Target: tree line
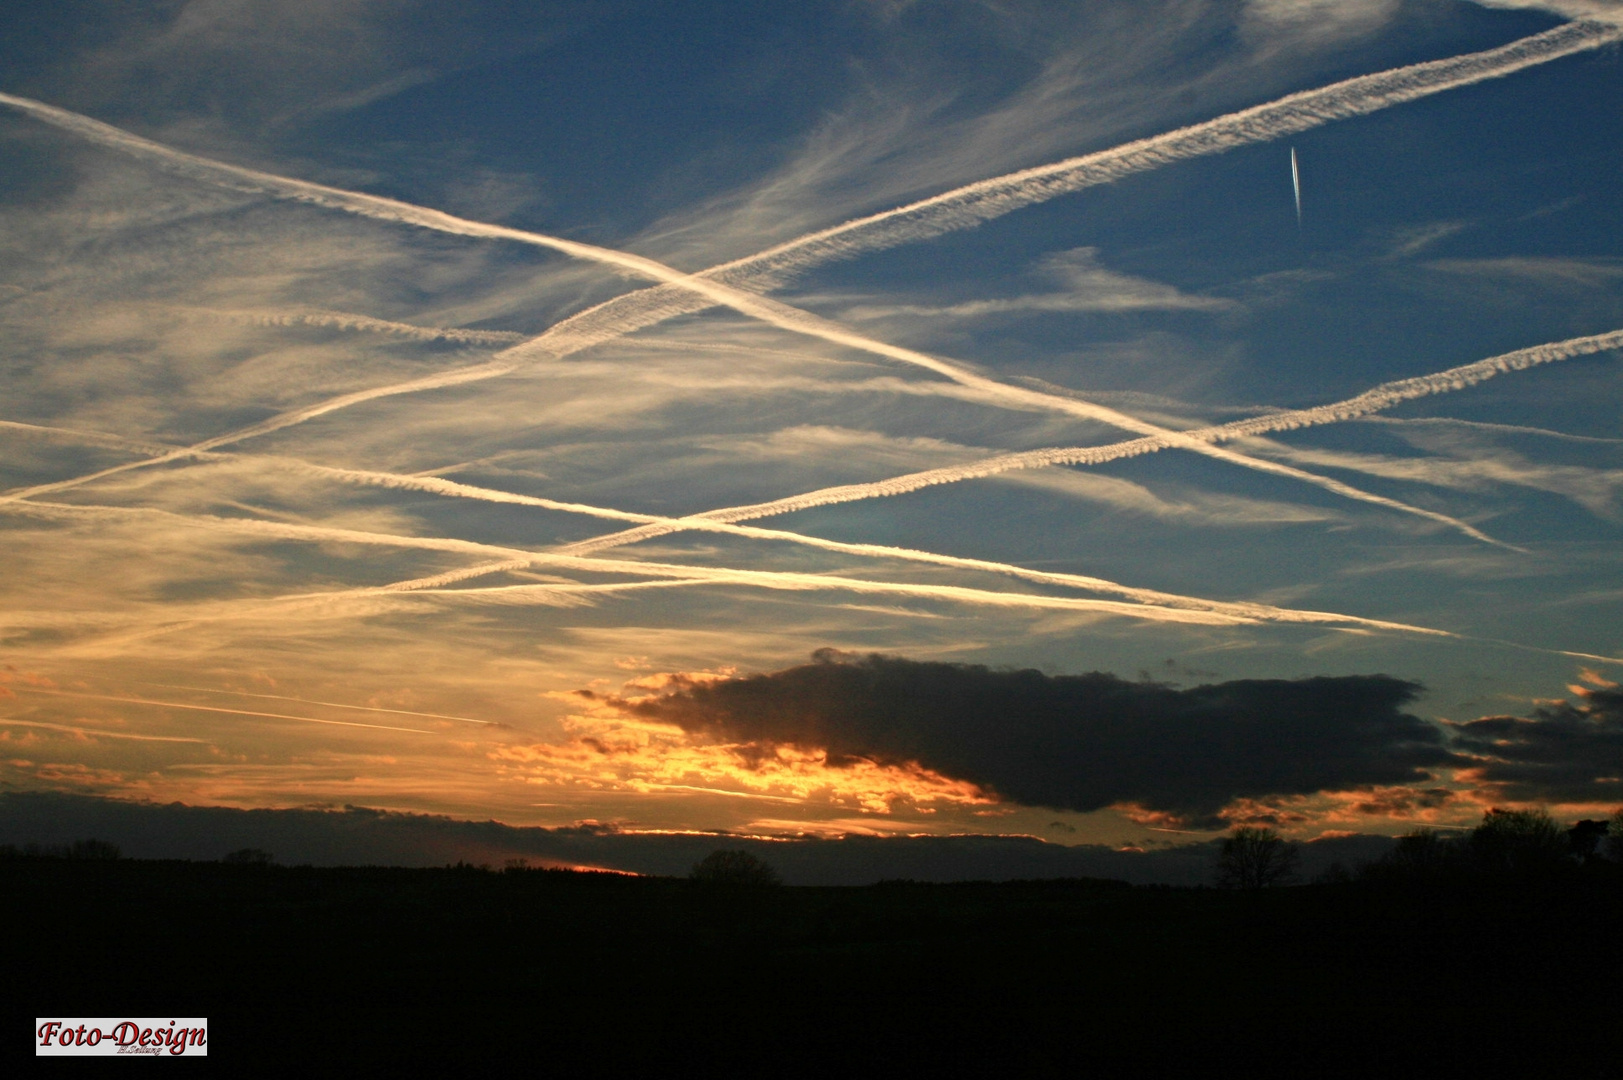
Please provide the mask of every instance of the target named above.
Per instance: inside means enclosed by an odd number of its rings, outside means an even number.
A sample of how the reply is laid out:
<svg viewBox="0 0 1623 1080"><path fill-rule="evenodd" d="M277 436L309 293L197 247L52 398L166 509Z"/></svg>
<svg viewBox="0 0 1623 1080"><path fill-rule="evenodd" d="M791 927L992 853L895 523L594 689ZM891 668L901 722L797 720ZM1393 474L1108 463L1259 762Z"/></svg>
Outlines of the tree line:
<svg viewBox="0 0 1623 1080"><path fill-rule="evenodd" d="M1317 879L1323 883L1357 880L1398 882L1404 881L1543 878L1588 866L1623 863L1623 808L1607 819L1584 819L1564 828L1545 809L1506 809L1490 808L1476 827L1452 834L1425 827L1396 838L1392 851L1351 871L1336 863ZM1214 883L1225 888L1255 889L1297 883L1301 848L1271 828L1244 826L1233 829L1219 846L1213 869Z"/></svg>

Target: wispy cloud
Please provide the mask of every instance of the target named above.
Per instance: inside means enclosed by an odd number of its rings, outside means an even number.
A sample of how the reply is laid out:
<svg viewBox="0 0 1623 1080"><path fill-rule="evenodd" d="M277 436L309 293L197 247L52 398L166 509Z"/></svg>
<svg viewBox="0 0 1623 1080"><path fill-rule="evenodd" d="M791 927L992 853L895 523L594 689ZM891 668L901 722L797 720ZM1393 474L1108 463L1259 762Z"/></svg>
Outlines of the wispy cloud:
<svg viewBox="0 0 1623 1080"><path fill-rule="evenodd" d="M1145 311L1221 311L1236 308L1236 302L1225 298L1187 294L1170 285L1113 271L1101 264L1096 247L1084 247L1045 257L1039 269L1042 275L1065 286L1063 291L963 302L941 306L913 305L860 305L846 309L845 317L860 320L915 316L930 318L967 319L1021 312L1070 312L1115 313Z"/></svg>

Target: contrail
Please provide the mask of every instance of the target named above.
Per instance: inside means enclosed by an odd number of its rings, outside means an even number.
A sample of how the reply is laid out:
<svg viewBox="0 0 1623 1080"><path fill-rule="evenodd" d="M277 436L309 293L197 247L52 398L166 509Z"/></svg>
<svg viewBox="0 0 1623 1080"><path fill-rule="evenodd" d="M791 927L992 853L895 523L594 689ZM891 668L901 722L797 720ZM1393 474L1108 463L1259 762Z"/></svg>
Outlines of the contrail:
<svg viewBox="0 0 1623 1080"><path fill-rule="evenodd" d="M412 225L449 234L485 239L507 240L546 248L656 281L683 280L687 275L640 256L567 239L475 221L393 199L341 189L229 164L183 152L74 112L28 98L0 93L0 104L9 105L41 121L73 133L90 142L134 156L167 171L232 190L293 200L388 222Z"/></svg>
<svg viewBox="0 0 1623 1080"><path fill-rule="evenodd" d="M1302 207L1300 177L1296 150L1293 145L1290 149L1290 156L1291 174L1295 204L1296 217L1300 229L1302 223Z"/></svg>
<svg viewBox="0 0 1623 1080"><path fill-rule="evenodd" d="M0 101L94 141L211 182L456 234L513 240L539 245L675 284L773 326L923 368L1019 407L1041 407L1145 434L1169 436L1180 448L1247 468L1313 484L1338 495L1438 521L1486 543L1499 543L1466 523L1276 462L1262 461L1194 440L1181 440L1179 434L1094 403L1009 386L926 354L876 341L809 313L721 282L724 275L686 275L651 259L540 234L474 222L427 208L232 166L177 151L83 116L25 98L0 93ZM193 452L267 433L361 401L493 377L514 370L507 356L526 347L516 346L487 366L348 395L144 462L131 462L88 475L22 489L0 496L1 503L67 489L110 475L189 456ZM914 206L944 206L950 194ZM960 191L979 190L1000 181L987 181ZM1032 170L1015 175L1035 184Z"/></svg>
<svg viewBox="0 0 1623 1080"><path fill-rule="evenodd" d="M64 428L14 421L0 420L0 428L45 438L58 438L150 455L162 455L176 449L173 445L144 440L138 440L111 433Z"/></svg>
<svg viewBox="0 0 1623 1080"><path fill-rule="evenodd" d="M0 494L0 504L14 503L42 494L74 488L111 475L195 457L214 449L273 432L357 404L386 397L452 386L498 376L514 371L518 364L494 362L453 370L407 382L355 392L280 414L259 423L151 457L59 481L45 483Z"/></svg>
<svg viewBox="0 0 1623 1080"><path fill-rule="evenodd" d="M857 592L915 595L927 598L956 599L966 603L1008 606L999 602L1012 596L1029 597L1029 594L990 593L950 586L916 586L885 582L802 575L783 575L809 579L804 582L762 583L762 587L793 590L832 588ZM546 594L551 590L608 592L651 587L699 584L694 581L664 581L561 587L538 585L519 585L450 590L424 590L416 595L435 595L474 601L521 602L527 600L548 603L554 599ZM1543 648L1500 639L1485 638L1445 631L1389 623L1389 627L1457 641L1481 643L1522 651L1623 665L1623 658L1568 650ZM1114 614L1132 614L1143 609L1138 606L1060 597L1043 597L1029 606L1099 610ZM1346 633L1366 632L1348 627L1331 627ZM1252 620L1236 618L1231 622L1246 623Z"/></svg>
<svg viewBox="0 0 1623 1080"><path fill-rule="evenodd" d="M344 481L494 502L533 506L615 520L634 521L666 527L670 531L694 530L731 534L757 539L782 541L860 557L897 559L1002 575L1039 583L1111 594L1149 604L1214 611L1262 621L1317 623L1353 623L1379 629L1398 629L1397 624L1335 613L1289 609L1259 603L1216 601L1124 585L1092 576L1033 570L1013 564L875 544L842 542L794 532L742 526L704 517L672 518L521 495L433 478L319 466L290 459L264 458L268 461ZM505 560L387 586L392 592L430 589L527 565Z"/></svg>
<svg viewBox="0 0 1623 1080"><path fill-rule="evenodd" d="M837 591L943 600L978 606L1082 611L1199 625L1244 625L1256 620L1209 611L1159 607L1115 601L1021 593L1005 593L958 586L900 583L832 576L781 572L727 571L728 576L711 579L715 584L742 584L775 591ZM618 583L578 586L518 585L460 589L425 589L409 594L416 596L442 596L454 599L510 602L534 599L546 604L554 598L582 592L610 592L649 587L700 584L697 580ZM731 574L763 576L733 578ZM1426 631L1433 634L1451 636L1442 631Z"/></svg>
<svg viewBox="0 0 1623 1080"><path fill-rule="evenodd" d="M602 573L674 580L602 584L569 583L504 587L479 592L497 597L502 594L567 596L687 583L748 586L789 591L834 590L915 596L990 606L1085 610L1162 621L1217 625L1252 624L1263 621L1340 622L1379 629L1451 637L1449 631L1317 612L1296 612L1243 603L1228 603L1162 594L1179 606L993 591L956 586L898 583L801 572L750 570L590 557L554 552L536 552L452 538L407 536L253 519L179 514L154 508L95 506L20 501L6 506L10 512L50 518L97 516L153 519L262 537L327 543L336 542L486 556L583 573ZM377 596L390 588L288 595L274 602ZM476 590L449 590L436 586L402 591L396 595L457 594ZM1098 589L1115 583L1077 577L1073 580L1099 583L1077 586ZM1053 583L1066 575L1051 575Z"/></svg>
<svg viewBox="0 0 1623 1080"><path fill-rule="evenodd" d="M7 718L0 720L0 725L28 727L59 731L72 734L150 742L207 743L204 739L192 737L156 736L112 731L96 728Z"/></svg>
<svg viewBox="0 0 1623 1080"><path fill-rule="evenodd" d="M1623 348L1623 329L1525 348L1432 374L1388 382L1343 401L1304 409L1284 411L1184 432L1187 438L1205 440L1226 440L1354 419L1416 398L1464 389L1498 375L1586 355ZM931 486L990 476L1009 471L1058 465L1094 465L1163 450L1169 445L1158 438L1142 438L1103 446L1051 448L1000 455L969 463L913 473L869 483L831 487L772 501L704 512L690 517L731 522L767 517L820 506L903 494ZM649 525L564 546L560 551L587 554L673 532L665 526Z"/></svg>
<svg viewBox="0 0 1623 1080"><path fill-rule="evenodd" d="M473 330L451 327L426 327L344 312L317 310L300 311L215 309L171 306L165 309L190 319L215 320L270 327L303 325L388 334L427 341L446 341L476 345L511 344L525 340L525 335L516 332Z"/></svg>
<svg viewBox="0 0 1623 1080"><path fill-rule="evenodd" d="M1512 74L1516 71L1623 40L1623 24L1577 20L1494 49L1400 67L1293 94L1214 119L1110 149L989 179L788 241L753 256L707 270L705 274L745 286L772 287L794 273L820 263L923 239L979 224L1025 206L1177 162L1292 135L1339 120L1354 118L1444 91Z"/></svg>
<svg viewBox="0 0 1623 1080"><path fill-rule="evenodd" d="M686 296L657 287L615 299L574 318L595 315L601 321L613 306L640 309L639 318L659 320L712 305L691 291L694 278L723 278L748 287L767 287L785 272L974 225L1025 206L1175 162L1273 139L1514 72L1623 39L1623 27L1580 20L1488 51L1416 64L1346 80L1111 149L974 183L942 194L816 232L694 275L681 275L650 260L558 238L471 221L421 207L212 161L169 148L84 116L27 98L0 93L0 101L87 139L206 181L456 234L513 240L545 246L678 284Z"/></svg>
<svg viewBox="0 0 1623 1080"><path fill-rule="evenodd" d="M442 733L431 730L325 719L304 716L181 703L93 693L18 686L13 688L22 692L107 701L111 702L235 715L290 720L326 725L352 727L375 730L406 732L427 735L437 735Z"/></svg>
<svg viewBox="0 0 1623 1080"><path fill-rule="evenodd" d="M1508 547L1471 526L1451 517L1367 492L1345 483L1275 462L1247 457L1094 403L1000 383L918 351L874 341L812 315L760 296L733 304L740 310L758 309L767 322L931 370L991 398L1029 408L1036 407L1097 421L1168 440L1166 444L1247 468L1305 482L1342 496L1437 521L1487 543ZM496 359L485 365L447 372L406 383L360 391L286 413L251 426L143 460L123 463L89 474L14 490L0 496L0 504L19 502L43 494L65 490L120 473L197 456L205 451L279 430L359 402L484 379L515 370L518 363Z"/></svg>
<svg viewBox="0 0 1623 1080"><path fill-rule="evenodd" d="M1281 137L1494 78L1623 39L1623 27L1581 20L1486 51L1392 69L1305 91L1197 124L1102 151L969 184L938 195L801 236L752 255L713 267L693 276L720 279L752 291L768 291L816 265L972 227L1020 208L1170 164ZM623 321L625 333L711 306L703 297L678 285L664 284L625 294L574 316L604 327ZM511 356L551 355L554 345L545 334L507 352Z"/></svg>
<svg viewBox="0 0 1623 1080"><path fill-rule="evenodd" d="M456 721L466 723L491 726L501 726L498 722L445 714L328 702L291 696L238 691L173 684L144 683L158 688L177 689L205 693L312 704L341 709Z"/></svg>

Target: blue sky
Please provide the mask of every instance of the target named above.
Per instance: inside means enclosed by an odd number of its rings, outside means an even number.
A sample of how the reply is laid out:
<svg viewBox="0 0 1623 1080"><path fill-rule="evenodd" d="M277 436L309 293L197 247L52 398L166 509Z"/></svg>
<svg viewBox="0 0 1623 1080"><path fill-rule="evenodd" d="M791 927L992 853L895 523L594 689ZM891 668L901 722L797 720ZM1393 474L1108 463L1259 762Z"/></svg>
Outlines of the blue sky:
<svg viewBox="0 0 1623 1080"><path fill-rule="evenodd" d="M1488 805L1539 800L1578 815L1614 804L1623 729L1608 696L1623 664L1618 348L1623 327L1621 7L1595 0L1540 5L1388 0L1121 3L465 4L189 0L142 9L85 2L20 13L0 52L3 384L0 781L12 787L239 806L367 805L550 826L599 821L630 831L1014 833L1148 847L1263 820L1304 836L1471 822ZM1020 780L924 743L902 752L835 712L792 730L662 705L705 700L703 688L802 667L816 651L853 673L868 652L909 659L924 686L954 663L1201 687L1247 680L1400 680L1405 747L1432 746L1399 781L1377 770L1297 782L1237 778L1225 805L1090 792L1014 799ZM992 757L1093 752L1044 744L1015 704L992 705ZM1523 717L1528 749L1498 756L1460 725L1488 716ZM761 683L768 712L810 709L788 675ZM1290 113L1232 114L1361 76ZM1102 460L1097 448L1138 437L1156 451ZM1522 776L1535 759L1567 779L1542 789ZM1320 407L1416 378L1349 412ZM806 237L923 200L918 208L808 241ZM1094 154L1057 172L962 188ZM1200 123L1221 146L1166 134Z"/></svg>

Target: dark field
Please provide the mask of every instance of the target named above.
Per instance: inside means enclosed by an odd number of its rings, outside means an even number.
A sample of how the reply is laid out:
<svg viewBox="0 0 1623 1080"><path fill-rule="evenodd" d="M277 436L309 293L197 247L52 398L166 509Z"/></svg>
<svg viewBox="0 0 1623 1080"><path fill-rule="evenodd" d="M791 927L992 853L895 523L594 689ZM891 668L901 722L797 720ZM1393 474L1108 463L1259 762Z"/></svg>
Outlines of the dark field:
<svg viewBox="0 0 1623 1080"><path fill-rule="evenodd" d="M1490 883L1352 883L1244 892L1131 886L1105 881L877 885L863 888L726 888L676 880L534 870L307 868L154 861L15 858L0 860L7 945L8 1051L34 1016L208 1016L210 1057L199 1065L224 1074L358 1070L415 1064L563 1076L672 1074L861 1076L931 1071L945 1075L1415 1075L1620 1076L1623 868L1602 862L1550 880Z"/></svg>

